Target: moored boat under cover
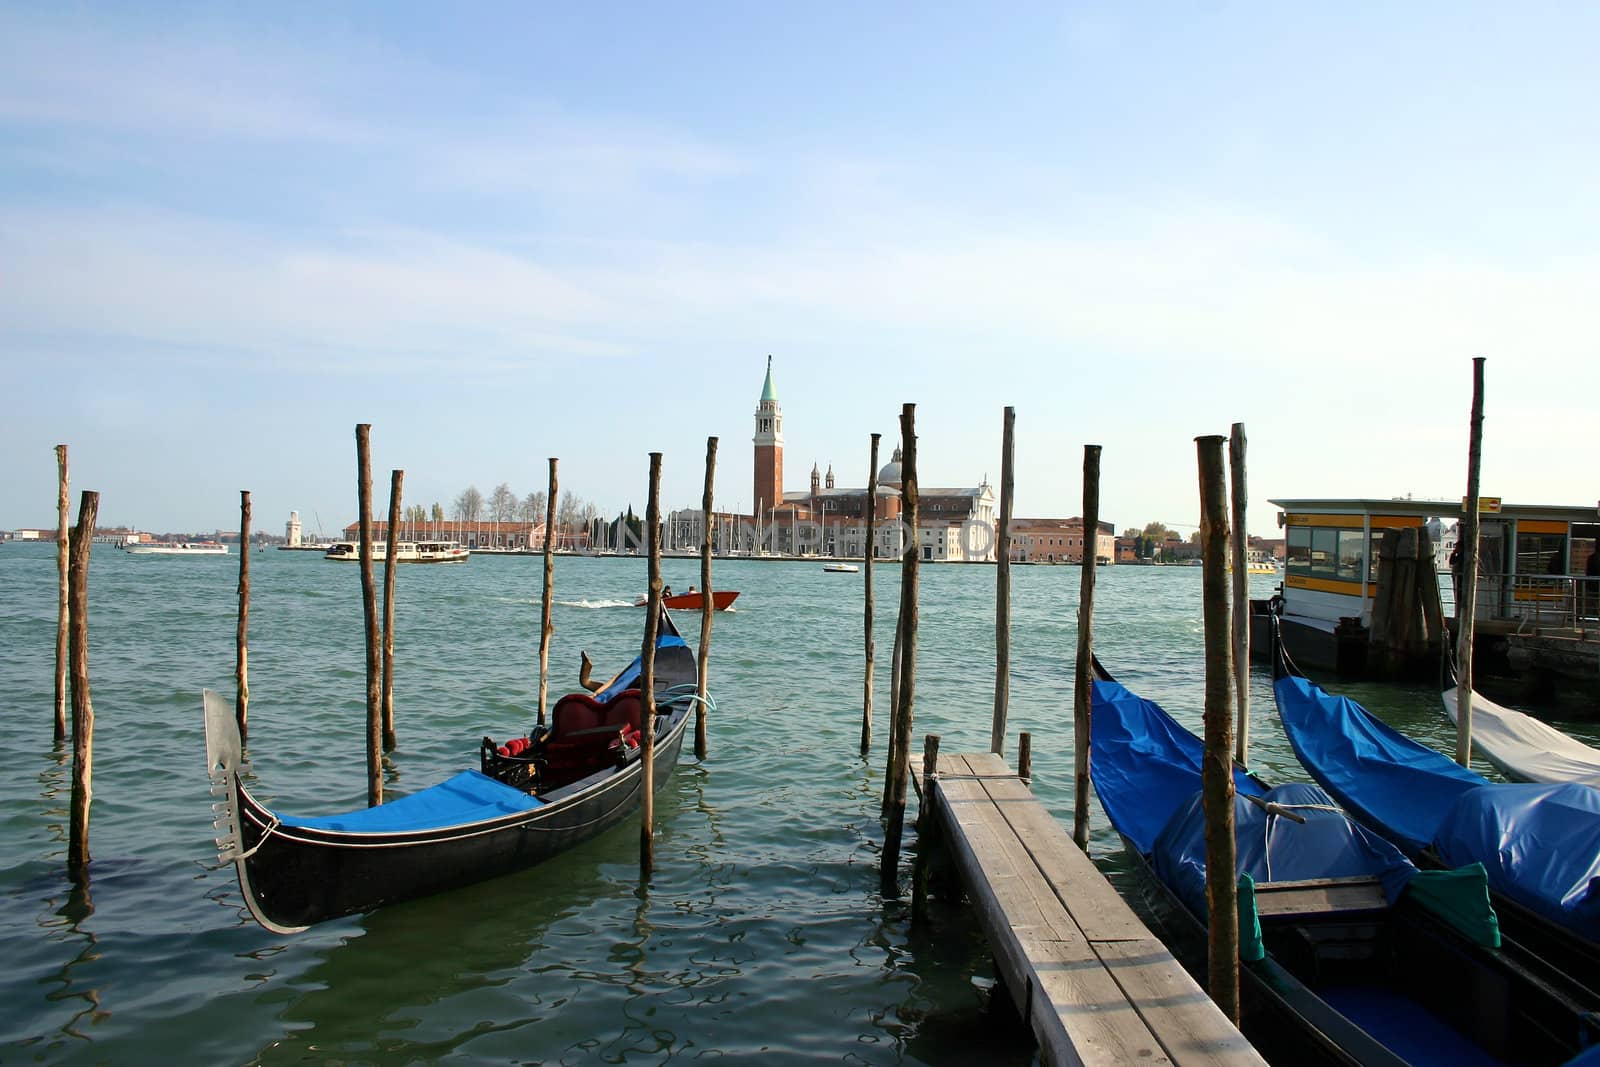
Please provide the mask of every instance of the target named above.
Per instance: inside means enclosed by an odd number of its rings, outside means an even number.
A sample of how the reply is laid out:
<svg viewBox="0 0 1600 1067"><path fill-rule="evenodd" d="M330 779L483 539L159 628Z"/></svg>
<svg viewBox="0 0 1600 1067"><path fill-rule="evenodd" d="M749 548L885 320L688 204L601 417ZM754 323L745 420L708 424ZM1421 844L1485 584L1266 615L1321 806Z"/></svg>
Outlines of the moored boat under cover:
<svg viewBox="0 0 1600 1067"><path fill-rule="evenodd" d="M1300 762L1346 809L1415 856L1431 849L1446 866L1483 862L1493 891L1591 941L1600 938L1600 791L1590 786L1491 785L1482 776L1389 727L1351 699L1331 695L1302 675L1280 676L1273 687L1285 731Z"/></svg>
<svg viewBox="0 0 1600 1067"><path fill-rule="evenodd" d="M1600 787L1600 750L1582 742L1551 725L1529 715L1497 704L1480 693L1473 692L1471 728L1474 747L1499 771L1514 781L1545 783L1575 782ZM1454 687L1440 693L1445 710L1452 723L1457 721L1458 692Z"/></svg>
<svg viewBox="0 0 1600 1067"><path fill-rule="evenodd" d="M1317 785L1291 784L1271 788L1236 766L1234 811L1240 896L1240 971L1246 1032L1274 1062L1391 1065L1406 1063L1561 1063L1599 1037L1593 1013L1502 950L1483 870L1419 871L1394 845L1353 820ZM1207 940L1205 819L1199 796L1201 741L1153 703L1110 680L1096 663L1091 720L1092 770L1096 794L1133 855L1167 902L1165 929L1192 970L1204 970Z"/></svg>

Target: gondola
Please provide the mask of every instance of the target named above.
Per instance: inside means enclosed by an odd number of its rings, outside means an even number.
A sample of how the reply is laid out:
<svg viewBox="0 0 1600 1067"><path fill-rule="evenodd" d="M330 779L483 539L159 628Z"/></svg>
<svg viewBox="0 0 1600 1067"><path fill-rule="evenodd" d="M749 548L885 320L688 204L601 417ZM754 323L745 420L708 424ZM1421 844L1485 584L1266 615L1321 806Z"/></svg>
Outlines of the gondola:
<svg viewBox="0 0 1600 1067"><path fill-rule="evenodd" d="M1329 694L1299 671L1279 640L1273 640L1274 696L1284 728L1300 764L1346 809L1369 828L1386 837L1422 866L1449 867L1482 862L1503 931L1512 946L1562 973L1575 986L1600 1002L1600 789L1580 784L1497 784L1387 726L1355 701Z"/></svg>
<svg viewBox="0 0 1600 1067"><path fill-rule="evenodd" d="M252 796L241 778L241 746L231 703L208 689L204 694L208 766L217 795L219 864L233 863L249 913L265 928L287 935L319 922L449 890L535 865L616 825L637 808L641 797L641 661L637 659L596 693L578 692L562 697L552 709L549 726L499 746L486 737L480 747L480 767L389 803L340 814L308 817L273 811ZM654 786L661 790L676 764L697 689L696 659L663 610L654 663L655 722Z"/></svg>
<svg viewBox="0 0 1600 1067"><path fill-rule="evenodd" d="M1421 872L1387 841L1352 822L1323 790L1308 784L1269 785L1234 765L1234 809L1241 905L1241 1019L1252 1042L1275 1062L1378 1065L1418 1062L1563 1063L1600 1035L1587 1008L1499 949L1481 871ZM1155 900L1175 953L1202 974L1206 950L1205 820L1200 801L1202 743L1158 706L1118 684L1096 659L1093 664L1090 770L1097 796Z"/></svg>
<svg viewBox="0 0 1600 1067"><path fill-rule="evenodd" d="M1498 704L1474 690L1471 695L1471 728L1473 744L1498 771L1512 781L1542 783L1578 782L1590 786L1600 786L1600 749L1587 744L1536 718ZM1457 722L1458 688L1452 657L1446 657L1441 697L1445 712L1452 723Z"/></svg>

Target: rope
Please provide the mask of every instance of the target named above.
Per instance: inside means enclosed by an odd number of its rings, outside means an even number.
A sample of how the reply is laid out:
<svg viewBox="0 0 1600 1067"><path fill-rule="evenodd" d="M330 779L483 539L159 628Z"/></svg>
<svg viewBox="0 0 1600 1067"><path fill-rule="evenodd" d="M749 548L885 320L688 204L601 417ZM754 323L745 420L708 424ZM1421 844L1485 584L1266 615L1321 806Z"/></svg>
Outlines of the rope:
<svg viewBox="0 0 1600 1067"><path fill-rule="evenodd" d="M1272 881L1272 841L1274 834L1274 829L1281 817L1277 812L1269 812L1263 834L1264 846L1264 856L1266 867L1266 881ZM1350 815L1338 806L1325 804L1284 804L1272 802L1281 811L1322 811L1334 813L1353 823Z"/></svg>
<svg viewBox="0 0 1600 1067"><path fill-rule="evenodd" d="M261 839L249 849L237 855L224 859L219 857L219 861L213 865L207 865L207 870L218 870L233 863L242 863L256 853L282 824L278 816L273 814L270 822L264 829ZM230 827L232 832L237 833L237 827Z"/></svg>

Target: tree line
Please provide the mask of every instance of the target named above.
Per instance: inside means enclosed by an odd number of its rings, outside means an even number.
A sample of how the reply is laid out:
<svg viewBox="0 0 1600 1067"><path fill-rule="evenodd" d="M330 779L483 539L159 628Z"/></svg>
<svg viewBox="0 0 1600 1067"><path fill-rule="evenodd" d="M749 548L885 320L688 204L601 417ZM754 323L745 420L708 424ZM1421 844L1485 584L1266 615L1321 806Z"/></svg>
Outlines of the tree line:
<svg viewBox="0 0 1600 1067"><path fill-rule="evenodd" d="M463 522L492 522L542 524L547 517L548 497L546 491L539 490L520 496L512 490L508 483L501 483L487 496L475 485L469 485L454 500L450 519ZM559 497L556 512L557 528L568 530L592 526L602 515L598 506L566 489ZM412 522L442 522L446 519L444 508L437 502L431 506L431 513L422 505L414 505L405 509L406 519Z"/></svg>

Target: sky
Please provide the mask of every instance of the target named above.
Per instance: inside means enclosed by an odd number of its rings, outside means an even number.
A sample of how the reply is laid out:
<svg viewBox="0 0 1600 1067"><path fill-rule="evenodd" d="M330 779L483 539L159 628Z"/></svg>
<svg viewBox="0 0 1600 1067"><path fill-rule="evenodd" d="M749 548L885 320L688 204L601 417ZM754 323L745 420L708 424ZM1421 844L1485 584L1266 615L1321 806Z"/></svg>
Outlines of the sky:
<svg viewBox="0 0 1600 1067"><path fill-rule="evenodd" d="M464 488L544 489L548 457L559 457L561 486L609 513L646 506L649 452L663 452L663 509L700 506L707 436L718 435L717 507L751 510L753 416L770 354L784 416L786 489L804 489L813 462L847 485L865 484L871 432L892 452L902 403L914 402L923 485L999 484L1003 408L1016 407L1016 515L1081 515L1083 446L1101 445L1100 515L1120 529L1158 521L1184 531L1200 521L1195 437L1246 429L1250 533L1276 534L1274 497L1462 497L1466 488L1474 356L1485 358L1483 493L1521 504L1597 501L1600 298L1600 7L1583 4L556 4L284 3L251 6L125 3L0 5L0 528L55 525L55 444L70 446L73 492L99 490L101 522L164 532L238 529L238 490L251 491L255 528L279 533L291 509L329 533L357 517L355 424L371 423L376 510L383 511L390 468L405 469L405 502L450 506Z"/></svg>

